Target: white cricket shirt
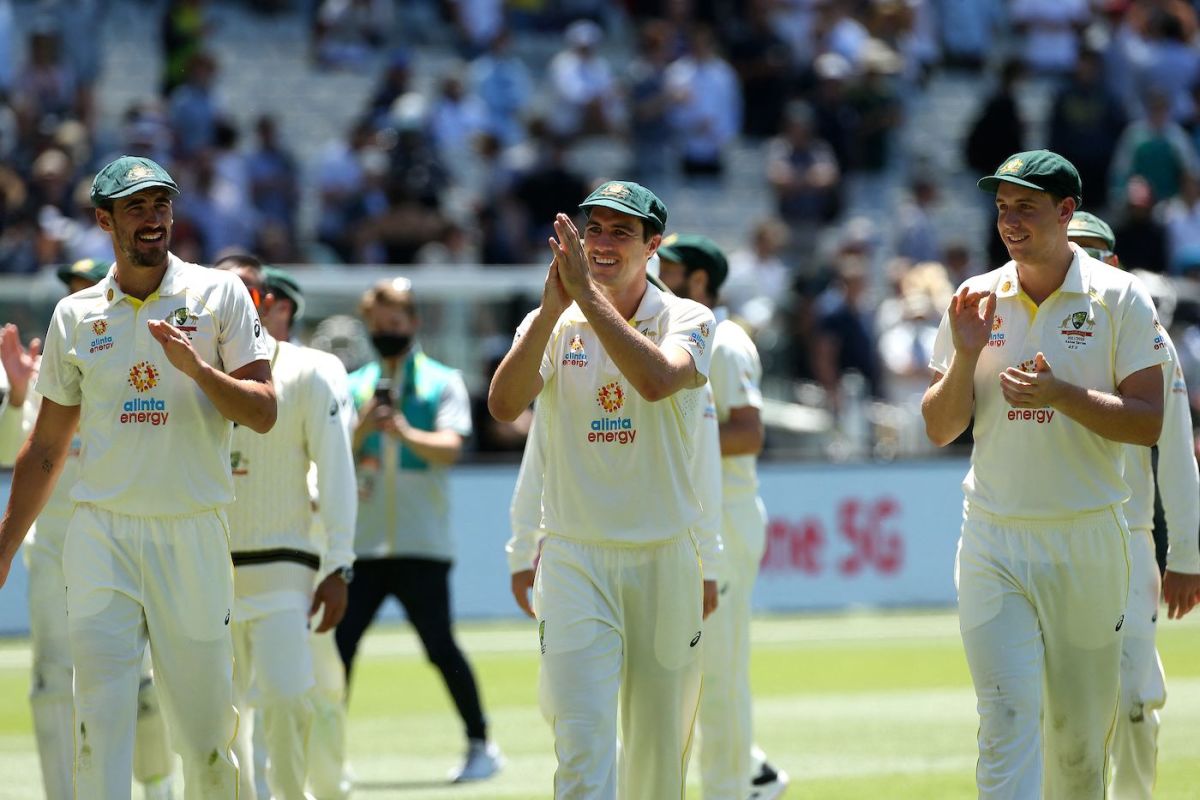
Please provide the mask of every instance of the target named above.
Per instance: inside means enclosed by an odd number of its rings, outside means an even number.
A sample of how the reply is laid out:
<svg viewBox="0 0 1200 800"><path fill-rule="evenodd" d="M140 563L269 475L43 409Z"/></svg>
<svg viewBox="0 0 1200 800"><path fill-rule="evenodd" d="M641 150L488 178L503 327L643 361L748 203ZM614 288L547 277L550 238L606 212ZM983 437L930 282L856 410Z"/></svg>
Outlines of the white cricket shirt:
<svg viewBox="0 0 1200 800"><path fill-rule="evenodd" d="M1078 386L1110 393L1131 373L1166 362L1170 357L1149 295L1137 280L1096 260L1072 244L1075 255L1062 285L1037 307L1020 288L1015 261L965 282L971 291L995 291L997 302L991 339L978 360L974 378L975 401L974 444L970 469L962 485L968 502L996 515L1030 518L1063 517L1124 502L1131 494L1123 476L1123 444L1099 436L1055 409L1020 409L1009 406L1002 395L998 375L1010 366L1031 370L1035 354L1042 352L1057 377ZM952 336L944 313L929 366L944 375L953 355Z"/></svg>
<svg viewBox="0 0 1200 800"><path fill-rule="evenodd" d="M610 359L579 307L573 303L559 318L544 352L540 371L545 385L539 397L545 428L545 482L542 499L543 525L548 532L576 539L615 542L647 543L672 538L699 525L706 499L693 482L693 458L700 415L704 413L705 402L703 389L682 390L655 404L642 398ZM662 349L681 347L691 355L700 375L707 378L712 355L713 315L705 306L663 292L649 284L630 324ZM516 334L521 337L529 324L528 316Z"/></svg>
<svg viewBox="0 0 1200 800"><path fill-rule="evenodd" d="M724 307L713 311L718 321L714 338L710 383L713 389L718 421L723 424L730 419L731 409L745 407L762 408L762 395L761 391L762 367L757 349L750 337L741 326L727 318ZM758 492L757 455L722 456L722 484L723 502L728 505L756 497Z"/></svg>
<svg viewBox="0 0 1200 800"><path fill-rule="evenodd" d="M45 397L64 406L80 405L81 468L79 478L71 491L71 499L127 515L166 516L192 514L228 504L234 496L229 457L233 424L220 413L194 381L173 367L148 329L148 320L166 320L188 335L193 347L208 364L227 373L269 356L258 318L246 288L234 274L189 264L171 255L159 288L142 302L121 292L112 272L94 286L59 301L48 330L36 389Z"/></svg>
<svg viewBox="0 0 1200 800"><path fill-rule="evenodd" d="M1172 572L1200 574L1200 547L1197 540L1200 533L1200 476L1193 446L1191 415L1188 400L1188 392L1173 342L1164 330L1162 335L1173 361L1163 364L1165 393L1163 427L1157 444L1158 450L1157 490L1163 506L1169 542L1167 563ZM1156 485L1149 447L1126 444L1125 477L1132 495L1123 507L1131 530L1152 530Z"/></svg>
<svg viewBox="0 0 1200 800"><path fill-rule="evenodd" d="M231 536L231 550L238 552L287 548L301 550L322 558L322 568L329 572L354 562L353 545L357 507L357 489L350 439L344 418L350 402L345 378L339 388L330 382L322 353L286 342L277 342L264 332L269 349L278 411L275 425L266 435L235 425L230 453L236 497L227 510ZM328 542L314 540L312 524L314 514L308 481L309 464L316 464L319 510Z"/></svg>

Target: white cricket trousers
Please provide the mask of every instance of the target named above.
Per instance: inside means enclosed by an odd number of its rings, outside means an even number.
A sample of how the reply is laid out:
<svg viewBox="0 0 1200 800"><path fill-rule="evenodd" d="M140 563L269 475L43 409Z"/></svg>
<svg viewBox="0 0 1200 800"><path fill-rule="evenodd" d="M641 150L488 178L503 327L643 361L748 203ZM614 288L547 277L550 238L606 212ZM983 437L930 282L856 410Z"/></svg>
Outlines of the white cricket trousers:
<svg viewBox="0 0 1200 800"><path fill-rule="evenodd" d="M1131 579L1123 633L1121 664L1121 700L1112 750L1112 774L1109 786L1111 800L1148 800L1152 799L1156 776L1157 740L1160 723L1159 710L1165 705L1166 693L1164 673L1155 642L1161 583L1152 533L1149 529L1133 529L1130 542Z"/></svg>
<svg viewBox="0 0 1200 800"><path fill-rule="evenodd" d="M669 800L682 797L701 686L702 578L697 546L689 533L676 538L649 544L586 543L553 535L545 538L535 580L534 597L542 655L539 689L542 712L553 728L557 766L554 778L554 797L559 800ZM618 705L621 719L621 756L618 775Z"/></svg>
<svg viewBox="0 0 1200 800"><path fill-rule="evenodd" d="M233 656L229 622L233 601L232 565L224 513L215 510L181 517L137 517L113 513L88 504L77 505L68 530L62 563L67 584L68 625L74 668L76 797L80 800L129 800L140 663L148 639L162 703L175 748L183 758L186 800L237 800L238 769L230 749L238 725L233 703Z"/></svg>
<svg viewBox="0 0 1200 800"><path fill-rule="evenodd" d="M313 696L314 713L308 753L308 770L309 790L316 800L345 800L349 797L352 786L345 763L346 709L346 678L344 665L337 648L333 630L320 634L310 633L309 642L316 686Z"/></svg>
<svg viewBox="0 0 1200 800"><path fill-rule="evenodd" d="M49 535L43 535L37 542L24 548L24 556L29 575L29 599L32 660L31 708L46 800L69 800L73 795L74 740L73 735L73 670L70 652L61 541L57 542ZM133 767L134 777L141 783L160 781L171 776L174 760L169 748L165 726L160 713L147 651L140 671ZM47 540L58 546L45 546Z"/></svg>
<svg viewBox="0 0 1200 800"><path fill-rule="evenodd" d="M758 497L750 496L742 501L726 505L723 510L724 571L719 582L719 607L704 623L704 644L702 656L703 686L699 716L699 763L705 800L744 800L751 780L753 735L752 728L752 697L750 681L750 642L751 596L765 546L767 518L764 506Z"/></svg>
<svg viewBox="0 0 1200 800"><path fill-rule="evenodd" d="M1122 627L1129 582L1128 528L1120 508L1113 507L1064 519L1026 519L999 517L969 506L965 512L956 570L961 634L976 693L979 717L977 779L979 797L984 800L1099 800L1105 796L1108 752L1118 706Z"/></svg>
<svg viewBox="0 0 1200 800"><path fill-rule="evenodd" d="M311 693L315 684L305 608L292 608L233 624L235 667L234 674L235 700L240 720L252 716L254 721L239 730L235 750L241 769L241 800L305 800L308 742L313 713ZM263 742L266 747L268 797L256 791L252 738L254 727L263 726ZM249 714L252 706L257 713Z"/></svg>

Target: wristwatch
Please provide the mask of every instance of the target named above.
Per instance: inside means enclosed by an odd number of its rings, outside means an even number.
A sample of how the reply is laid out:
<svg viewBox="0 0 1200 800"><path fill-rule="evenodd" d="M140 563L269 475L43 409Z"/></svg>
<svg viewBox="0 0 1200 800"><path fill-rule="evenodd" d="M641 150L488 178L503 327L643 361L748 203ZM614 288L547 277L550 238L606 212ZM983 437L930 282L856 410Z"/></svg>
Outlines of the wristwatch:
<svg viewBox="0 0 1200 800"><path fill-rule="evenodd" d="M354 570L352 566L343 566L333 571L330 575L337 575L344 583L348 585L353 581L354 575Z"/></svg>

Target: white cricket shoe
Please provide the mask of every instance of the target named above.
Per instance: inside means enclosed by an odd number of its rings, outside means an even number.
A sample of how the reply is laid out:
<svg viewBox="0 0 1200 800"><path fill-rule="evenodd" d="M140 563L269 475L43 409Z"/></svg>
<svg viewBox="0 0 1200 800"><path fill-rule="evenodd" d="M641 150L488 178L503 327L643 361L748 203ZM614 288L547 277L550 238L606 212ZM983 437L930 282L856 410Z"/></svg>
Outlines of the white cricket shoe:
<svg viewBox="0 0 1200 800"><path fill-rule="evenodd" d="M786 772L772 767L768 762L764 761L752 780L747 800L775 800L783 796L789 783L789 777Z"/></svg>
<svg viewBox="0 0 1200 800"><path fill-rule="evenodd" d="M458 783L483 780L493 777L505 765L505 760L498 746L493 742L477 739L471 739L462 767L451 772L450 777L451 782Z"/></svg>

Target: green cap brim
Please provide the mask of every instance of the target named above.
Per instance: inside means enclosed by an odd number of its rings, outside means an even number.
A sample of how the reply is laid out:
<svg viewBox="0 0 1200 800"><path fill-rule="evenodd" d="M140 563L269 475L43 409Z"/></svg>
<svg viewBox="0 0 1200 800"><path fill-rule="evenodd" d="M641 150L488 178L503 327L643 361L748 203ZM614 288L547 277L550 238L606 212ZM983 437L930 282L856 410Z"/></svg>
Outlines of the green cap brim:
<svg viewBox="0 0 1200 800"><path fill-rule="evenodd" d="M103 199L111 200L125 197L150 188L161 187L168 189L172 195L179 195L180 191L176 185L158 180L148 180L130 186L111 194L103 196Z"/></svg>
<svg viewBox="0 0 1200 800"><path fill-rule="evenodd" d="M632 206L612 198L599 198L580 205L580 209L587 209L598 206L613 209L648 221L655 230L661 232L658 219L650 215L644 213Z"/></svg>
<svg viewBox="0 0 1200 800"><path fill-rule="evenodd" d="M995 194L998 190L1000 182L1005 182L1040 191L1048 191L1043 187L1039 186L1031 182L1015 177L1009 177L987 176L980 179L977 183L978 188L983 191Z"/></svg>

